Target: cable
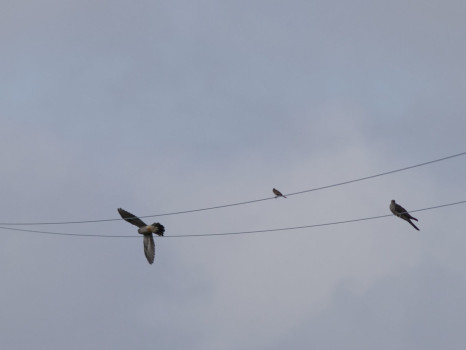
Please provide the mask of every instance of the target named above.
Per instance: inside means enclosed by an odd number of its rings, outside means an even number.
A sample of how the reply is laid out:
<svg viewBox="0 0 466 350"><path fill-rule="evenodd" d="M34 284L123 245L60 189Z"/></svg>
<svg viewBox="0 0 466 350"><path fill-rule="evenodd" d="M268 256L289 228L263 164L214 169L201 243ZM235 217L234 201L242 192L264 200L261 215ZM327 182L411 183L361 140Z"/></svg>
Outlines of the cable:
<svg viewBox="0 0 466 350"><path fill-rule="evenodd" d="M308 228L313 228L327 226L343 224L371 220L383 218L390 217L394 214L386 214L382 215L364 218L355 219L340 221L318 224L314 224L310 225L289 227L283 228L270 229L247 231L237 232L223 233L201 234L175 235L165 237L169 238L196 237L217 236L234 235L249 234L271 232L293 230ZM429 210L466 203L466 200L462 201L424 208L415 210L410 210L411 213L416 212Z"/></svg>
<svg viewBox="0 0 466 350"><path fill-rule="evenodd" d="M362 181L395 173L435 163L461 156L466 155L465 151L460 153L456 154L406 167L385 172L369 176L324 186L301 191L287 194L284 195L291 196L340 186L348 184ZM273 199L276 197L267 197L259 199L228 204L188 210L151 215L139 216L139 218L159 217L166 216L184 214L217 209L249 204ZM51 222L7 223L2 222L0 225L7 226L22 226L45 225L54 225L77 224L105 222L122 220L122 218L114 218L110 219L101 219L93 220L71 221Z"/></svg>
<svg viewBox="0 0 466 350"><path fill-rule="evenodd" d="M128 236L130 235L113 235L93 234L89 234L67 233L59 232L43 231L37 230L21 229L10 227L1 227L0 225L0 229L24 232L36 233L52 235L69 236L90 237L112 238L138 238L138 236L134 235Z"/></svg>
<svg viewBox="0 0 466 350"><path fill-rule="evenodd" d="M391 174L423 166L450 159L456 157L462 156L466 154L466 152L462 152L457 154L430 161L398 169L377 174L365 177L347 181L335 184L302 191L287 194L285 195L290 196L304 193L314 191L340 186L356 182L358 182L374 178Z"/></svg>
<svg viewBox="0 0 466 350"><path fill-rule="evenodd" d="M252 234L259 233L295 230L307 228L314 228L318 227L336 225L371 220L383 218L392 216L394 214L386 214L384 215L375 216L364 218L354 219L318 224L280 228L246 231L232 232L222 233L200 234L175 235L165 236L162 238L174 238L197 237L219 236ZM27 232L55 235L70 236L90 237L111 238L135 238L139 236L135 235L112 235L90 234L79 234L56 232L21 229L0 226L0 229ZM436 209L444 207L452 206L466 203L466 200L461 201L424 208L410 211L411 213Z"/></svg>

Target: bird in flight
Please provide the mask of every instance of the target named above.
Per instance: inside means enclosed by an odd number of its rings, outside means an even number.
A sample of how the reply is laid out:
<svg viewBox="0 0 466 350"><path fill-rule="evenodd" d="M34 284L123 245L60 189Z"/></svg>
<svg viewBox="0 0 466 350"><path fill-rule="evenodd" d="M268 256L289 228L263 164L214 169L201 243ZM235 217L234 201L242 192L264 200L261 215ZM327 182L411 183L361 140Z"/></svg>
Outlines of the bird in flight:
<svg viewBox="0 0 466 350"><path fill-rule="evenodd" d="M419 221L408 213L408 211L394 201L396 200L391 200L390 209L393 214L405 220L411 224L415 229L419 231L419 229L411 220Z"/></svg>
<svg viewBox="0 0 466 350"><path fill-rule="evenodd" d="M150 265L154 262L155 254L155 245L153 237L153 233L163 237L165 229L164 226L159 223L154 223L151 225L146 224L139 218L121 208L118 208L118 211L121 217L126 221L138 227L138 233L143 235L144 251L146 257Z"/></svg>
<svg viewBox="0 0 466 350"><path fill-rule="evenodd" d="M283 195L280 191L274 188L273 189L273 193L277 196L274 198L281 197L287 198L287 197Z"/></svg>

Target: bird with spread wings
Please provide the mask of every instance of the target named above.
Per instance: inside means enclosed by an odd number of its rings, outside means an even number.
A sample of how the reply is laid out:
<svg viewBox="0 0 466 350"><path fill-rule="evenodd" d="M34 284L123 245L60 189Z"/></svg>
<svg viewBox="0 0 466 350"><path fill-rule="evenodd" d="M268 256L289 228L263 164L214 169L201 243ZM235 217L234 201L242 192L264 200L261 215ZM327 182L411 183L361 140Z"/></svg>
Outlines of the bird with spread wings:
<svg viewBox="0 0 466 350"><path fill-rule="evenodd" d="M157 234L159 236L163 236L165 230L164 226L159 223L153 223L152 225L148 225L139 218L121 208L118 208L118 211L121 217L126 221L138 227L138 233L143 235L144 237L143 241L144 245L144 253L150 265L154 262L155 254L155 245L153 237L153 234Z"/></svg>

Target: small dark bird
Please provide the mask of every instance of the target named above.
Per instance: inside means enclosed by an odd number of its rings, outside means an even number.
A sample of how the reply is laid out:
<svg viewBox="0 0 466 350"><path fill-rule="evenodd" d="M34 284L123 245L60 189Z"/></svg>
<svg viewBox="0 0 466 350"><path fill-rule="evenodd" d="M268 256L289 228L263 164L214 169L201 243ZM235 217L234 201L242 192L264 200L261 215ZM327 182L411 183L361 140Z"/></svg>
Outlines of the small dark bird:
<svg viewBox="0 0 466 350"><path fill-rule="evenodd" d="M147 259L150 264L154 263L155 253L155 245L153 237L153 233L163 237L165 229L164 226L159 223L154 223L151 225L146 224L139 218L121 208L118 208L118 212L124 220L138 227L138 233L143 235L144 237L143 241L144 245L144 252Z"/></svg>
<svg viewBox="0 0 466 350"><path fill-rule="evenodd" d="M273 189L273 193L277 196L274 198L281 197L287 198L287 197L283 195L280 191L274 188Z"/></svg>
<svg viewBox="0 0 466 350"><path fill-rule="evenodd" d="M408 211L394 201L396 200L391 200L390 209L393 214L405 220L411 224L415 229L419 231L419 229L411 220L419 221L408 213Z"/></svg>

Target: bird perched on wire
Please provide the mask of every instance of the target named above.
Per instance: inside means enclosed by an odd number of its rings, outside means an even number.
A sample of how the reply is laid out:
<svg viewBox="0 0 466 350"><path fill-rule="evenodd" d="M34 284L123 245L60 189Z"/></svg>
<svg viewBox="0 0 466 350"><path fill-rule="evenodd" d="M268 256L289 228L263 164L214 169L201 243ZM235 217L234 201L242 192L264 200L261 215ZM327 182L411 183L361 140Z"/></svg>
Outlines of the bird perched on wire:
<svg viewBox="0 0 466 350"><path fill-rule="evenodd" d="M396 200L391 200L390 209L393 214L405 220L411 224L415 229L419 231L419 229L411 220L419 221L408 213L408 211L394 201Z"/></svg>
<svg viewBox="0 0 466 350"><path fill-rule="evenodd" d="M283 195L280 191L274 188L273 189L273 193L277 196L274 198L281 197L287 198L287 197Z"/></svg>
<svg viewBox="0 0 466 350"><path fill-rule="evenodd" d="M146 224L139 218L121 208L118 208L118 211L121 217L126 221L138 227L138 233L143 235L144 251L146 257L149 263L152 264L154 260L155 256L155 245L153 237L153 233L163 237L165 229L164 226L159 223L154 223L151 225Z"/></svg>

